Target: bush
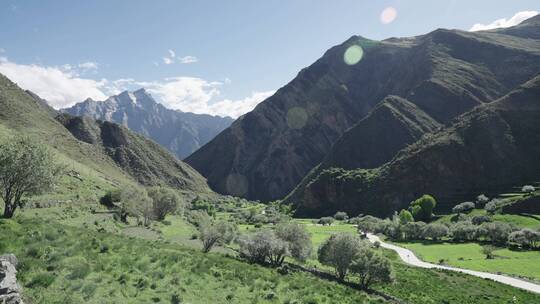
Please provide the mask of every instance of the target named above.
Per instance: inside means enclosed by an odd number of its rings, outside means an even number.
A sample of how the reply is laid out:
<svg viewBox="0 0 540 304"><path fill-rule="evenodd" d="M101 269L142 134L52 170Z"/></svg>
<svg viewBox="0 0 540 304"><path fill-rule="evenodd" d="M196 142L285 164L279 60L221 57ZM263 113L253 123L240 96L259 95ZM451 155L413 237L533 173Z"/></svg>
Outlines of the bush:
<svg viewBox="0 0 540 304"><path fill-rule="evenodd" d="M356 224L359 231L363 233L364 232L368 232L375 233L378 229L382 222L382 220L378 218L369 215L357 218L355 218L350 220L349 223L354 224Z"/></svg>
<svg viewBox="0 0 540 304"><path fill-rule="evenodd" d="M410 206L411 208L411 212L413 216L416 221L430 221L433 213L433 210L436 206L436 201L434 197L425 193L423 196L412 202Z"/></svg>
<svg viewBox="0 0 540 304"><path fill-rule="evenodd" d="M531 193L535 192L535 187L531 185L526 185L524 186L523 186L521 190L522 192L530 194Z"/></svg>
<svg viewBox="0 0 540 304"><path fill-rule="evenodd" d="M320 224L324 226L326 225L330 226L334 222L334 218L330 217L323 217L319 219L318 224Z"/></svg>
<svg viewBox="0 0 540 304"><path fill-rule="evenodd" d="M508 223L502 222L492 222L488 223L483 223L478 229L478 235L488 239L493 243L496 244L503 244L507 242L509 234L512 232L512 227Z"/></svg>
<svg viewBox="0 0 540 304"><path fill-rule="evenodd" d="M399 213L399 219L401 224L406 224L414 221L413 215L407 210L402 209Z"/></svg>
<svg viewBox="0 0 540 304"><path fill-rule="evenodd" d="M287 223L279 224L276 228L276 234L278 238L284 241L288 244L288 248L291 256L296 259L300 261L305 261L311 255L312 249L312 244L311 237L310 233L306 230L305 226L295 223L289 222L291 223Z"/></svg>
<svg viewBox="0 0 540 304"><path fill-rule="evenodd" d="M430 238L435 241L436 241L448 235L449 231L448 227L444 225L436 223L426 225L423 229L422 234L424 238Z"/></svg>
<svg viewBox="0 0 540 304"><path fill-rule="evenodd" d="M498 207L498 200L494 199L487 203L484 208L488 214L493 214L497 211Z"/></svg>
<svg viewBox="0 0 540 304"><path fill-rule="evenodd" d="M121 191L117 189L113 189L115 190L111 190L107 191L105 195L101 198L100 199L100 203L108 207L114 207L114 203L116 203L120 202L121 198Z"/></svg>
<svg viewBox="0 0 540 304"><path fill-rule="evenodd" d="M540 240L540 232L538 232L528 228L525 228L518 231L515 231L509 234L508 238L508 242L511 243L516 244L522 247L527 248L535 248L539 246Z"/></svg>
<svg viewBox="0 0 540 304"><path fill-rule="evenodd" d="M425 228L426 224L423 222L409 222L402 226L401 229L404 239L409 240L418 240L423 238L423 231Z"/></svg>
<svg viewBox="0 0 540 304"><path fill-rule="evenodd" d="M148 194L152 201L152 211L155 218L159 221L164 220L167 215L175 212L180 204L181 200L177 193L173 190L169 188L157 186L148 189Z"/></svg>
<svg viewBox="0 0 540 304"><path fill-rule="evenodd" d="M202 251L205 253L209 252L215 245L223 245L228 244L233 241L237 233L237 229L236 225L228 222L223 221L219 221L215 222L206 221L200 224L198 228L199 232L199 237L203 244Z"/></svg>
<svg viewBox="0 0 540 304"><path fill-rule="evenodd" d="M491 222L491 218L489 216L483 215L477 215L473 217L471 221L472 221L472 224L477 225L481 225L483 223L487 222Z"/></svg>
<svg viewBox="0 0 540 304"><path fill-rule="evenodd" d="M287 243L277 237L274 231L270 230L263 230L254 234L241 237L238 241L240 248L240 256L253 263L263 264L269 264L274 267L278 267L281 266L285 258L289 253Z"/></svg>
<svg viewBox="0 0 540 304"><path fill-rule="evenodd" d="M451 227L451 231L452 239L455 241L472 241L476 239L477 235L477 226L476 226L469 222L459 222Z"/></svg>
<svg viewBox="0 0 540 304"><path fill-rule="evenodd" d="M358 236L348 233L342 233L338 234L334 234L323 243L318 250L318 259L321 264L333 267L339 280L343 280L348 272L354 259L360 251L363 246L367 246L365 242L361 240Z"/></svg>
<svg viewBox="0 0 540 304"><path fill-rule="evenodd" d="M388 283L392 282L394 278L392 266L389 259L385 257L381 254L366 246L362 246L354 258L350 268L351 272L359 276L359 283L362 289L367 290L372 283Z"/></svg>
<svg viewBox="0 0 540 304"><path fill-rule="evenodd" d="M475 207L475 204L472 202L464 202L457 205L452 208L452 212L456 214L464 213L472 211Z"/></svg>
<svg viewBox="0 0 540 304"><path fill-rule="evenodd" d="M346 212L343 212L339 211L334 215L334 219L337 220L341 221L349 219L348 218L348 216Z"/></svg>
<svg viewBox="0 0 540 304"><path fill-rule="evenodd" d="M489 202L489 198L485 195L483 194L481 194L477 196L476 201L476 207L479 208L484 208L485 205Z"/></svg>

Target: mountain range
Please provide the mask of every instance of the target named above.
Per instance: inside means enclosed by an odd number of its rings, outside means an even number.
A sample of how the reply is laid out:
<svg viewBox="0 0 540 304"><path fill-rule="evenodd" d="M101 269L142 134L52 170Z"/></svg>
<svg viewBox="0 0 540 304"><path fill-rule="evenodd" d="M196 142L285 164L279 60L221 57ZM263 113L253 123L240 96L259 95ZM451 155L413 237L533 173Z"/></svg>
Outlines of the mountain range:
<svg viewBox="0 0 540 304"><path fill-rule="evenodd" d="M478 106L490 103L508 94L540 73L540 17L536 16L512 28L478 32L439 29L424 35L407 38L392 38L377 42L356 35L329 50L315 63L301 71L293 80L257 106L254 110L241 117L211 141L188 157L186 161L206 177L211 187L221 193L240 195L250 199L269 201L285 197L293 190L313 182L307 174L317 175L319 169L334 167L359 170L380 167L427 133L453 126L456 118ZM296 191L286 199L302 208L312 205ZM351 48L361 49L359 58L352 64L347 56ZM332 204L336 201L324 195L319 199L321 204ZM333 210L342 205L344 198L333 208L314 207L309 210ZM351 197L349 204L362 204ZM402 201L387 205L402 206ZM417 191L428 189L420 184ZM362 210L352 207L346 210Z"/></svg>
<svg viewBox="0 0 540 304"><path fill-rule="evenodd" d="M131 92L126 91L102 101L89 99L61 111L76 116L87 116L99 120L115 122L149 138L165 147L181 160L202 146L231 124L233 119L229 117L224 117L190 113L169 109L159 103L144 89Z"/></svg>

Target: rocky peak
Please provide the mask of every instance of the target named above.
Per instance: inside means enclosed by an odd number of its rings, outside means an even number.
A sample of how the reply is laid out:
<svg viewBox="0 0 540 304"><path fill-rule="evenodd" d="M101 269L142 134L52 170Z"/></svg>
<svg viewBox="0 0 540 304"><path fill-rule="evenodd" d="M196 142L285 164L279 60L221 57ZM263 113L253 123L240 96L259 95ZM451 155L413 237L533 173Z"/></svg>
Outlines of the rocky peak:
<svg viewBox="0 0 540 304"><path fill-rule="evenodd" d="M22 295L21 296L22 289L17 282L16 276L17 272L16 268L18 263L17 258L12 254L8 254L0 256L0 303L11 304L23 304Z"/></svg>

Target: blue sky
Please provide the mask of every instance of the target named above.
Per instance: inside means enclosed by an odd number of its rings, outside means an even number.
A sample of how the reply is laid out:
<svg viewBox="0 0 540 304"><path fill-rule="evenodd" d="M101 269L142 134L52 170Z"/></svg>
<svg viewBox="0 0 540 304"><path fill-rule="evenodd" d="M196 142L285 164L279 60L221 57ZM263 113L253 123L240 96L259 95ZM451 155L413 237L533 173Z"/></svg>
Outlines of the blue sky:
<svg viewBox="0 0 540 304"><path fill-rule="evenodd" d="M344 0L326 1L304 0L154 1L128 0L104 1L46 1L0 0L0 70L25 88L33 90L50 100L55 107L64 107L89 97L100 99L124 89L134 89L144 85L159 100L168 106L186 111L236 116L248 111L257 103L288 82L303 68L311 64L329 48L356 34L375 39L423 34L438 28L454 28L468 30L475 24L488 25L501 18L509 19L519 12L540 10L540 0L448 0L444 1L424 0ZM381 12L391 7L397 14L393 20L381 21Z"/></svg>

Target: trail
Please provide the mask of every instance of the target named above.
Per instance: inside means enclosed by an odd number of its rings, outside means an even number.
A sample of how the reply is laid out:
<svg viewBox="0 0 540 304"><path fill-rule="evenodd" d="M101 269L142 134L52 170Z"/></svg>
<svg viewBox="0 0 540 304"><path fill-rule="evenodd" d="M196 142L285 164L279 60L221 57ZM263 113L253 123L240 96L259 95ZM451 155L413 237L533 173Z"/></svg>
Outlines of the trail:
<svg viewBox="0 0 540 304"><path fill-rule="evenodd" d="M503 275L489 273L454 267L439 265L425 262L419 259L411 250L381 241L378 236L368 233L367 236L369 240L373 243L377 241L381 243L381 247L395 251L405 263L422 268L437 269L449 270L463 273L482 278L490 279L497 282L540 294L540 285L523 280Z"/></svg>

